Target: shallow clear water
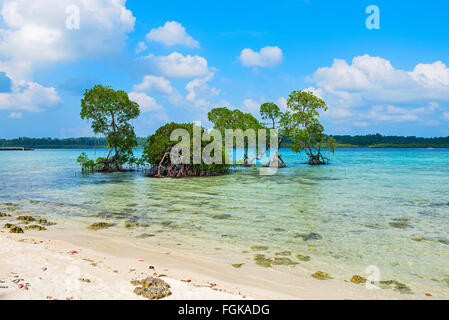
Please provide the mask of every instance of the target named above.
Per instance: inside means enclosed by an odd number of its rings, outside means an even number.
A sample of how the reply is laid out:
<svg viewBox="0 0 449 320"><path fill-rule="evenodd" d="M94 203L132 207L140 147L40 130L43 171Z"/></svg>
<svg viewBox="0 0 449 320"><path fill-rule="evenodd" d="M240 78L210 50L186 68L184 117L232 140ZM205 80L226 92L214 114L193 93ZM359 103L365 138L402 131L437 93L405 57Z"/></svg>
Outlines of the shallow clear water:
<svg viewBox="0 0 449 320"><path fill-rule="evenodd" d="M293 261L297 254L309 255L312 259L309 265L345 279L352 274L364 274L366 267L373 265L378 267L384 280L394 279L406 283L416 292L429 291L449 297L449 150L397 149L345 149L336 151L329 166L311 167L302 164L303 160L288 150L280 150L289 167L272 176L261 176L256 169L243 169L226 176L175 180L146 178L140 172L82 175L75 159L83 150L37 150L33 152L12 151L0 152L0 202L16 202L26 211L49 212L58 216L82 217L86 219L123 221L117 231L124 236L137 236L136 231L123 228L125 221L149 222L147 233L160 232L166 235L182 235L184 240L200 246L203 253L216 254L219 246L221 256L231 255L234 262L251 260L256 253L263 253L274 258L276 252L291 251ZM298 234L318 233L321 239L304 241ZM256 245L269 246L268 251L264 252L252 252L250 247ZM389 223L405 223L405 228L399 228ZM40 204L32 204L27 200L41 200ZM284 268L284 272L295 272L295 268ZM92 157L93 150L84 150Z"/></svg>

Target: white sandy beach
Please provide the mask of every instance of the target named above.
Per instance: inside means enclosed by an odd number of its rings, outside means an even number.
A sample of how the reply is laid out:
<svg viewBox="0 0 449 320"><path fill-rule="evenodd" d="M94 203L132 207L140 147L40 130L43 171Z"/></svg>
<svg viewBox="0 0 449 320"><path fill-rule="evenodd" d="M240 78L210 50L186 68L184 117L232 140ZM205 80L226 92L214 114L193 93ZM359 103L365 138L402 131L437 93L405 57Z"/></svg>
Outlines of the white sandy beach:
<svg viewBox="0 0 449 320"><path fill-rule="evenodd" d="M7 229L0 230L0 299L143 299L133 293L134 287L129 281L151 276L160 277L171 286L172 295L166 299L310 299L402 299L418 298L414 295L401 295L390 290L369 290L362 286L339 280L320 281L312 278L308 275L292 277L275 269L267 269L249 265L240 269L236 269L205 257L187 255L181 251L160 247L138 246L130 240L112 239L98 232L80 230L72 232L59 228L58 230L41 232L27 232L23 234L10 234Z"/></svg>

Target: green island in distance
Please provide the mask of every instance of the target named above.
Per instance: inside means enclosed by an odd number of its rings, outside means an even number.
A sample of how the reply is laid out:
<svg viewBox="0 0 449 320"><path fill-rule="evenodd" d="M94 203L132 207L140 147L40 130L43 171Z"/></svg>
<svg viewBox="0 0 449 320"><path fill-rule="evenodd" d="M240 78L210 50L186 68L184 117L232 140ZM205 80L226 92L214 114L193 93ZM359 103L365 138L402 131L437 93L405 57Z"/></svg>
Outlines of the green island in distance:
<svg viewBox="0 0 449 320"><path fill-rule="evenodd" d="M449 148L449 137L441 137L427 138L411 136L386 136L379 134L371 134L367 135L357 135L353 136L347 135L330 135L337 141L336 148ZM60 139L56 138L37 138L22 137L13 139L0 139L0 147L20 147L40 149L78 149L105 148L105 138L84 137ZM143 148L147 139L146 137L137 137L138 148ZM288 136L280 147L287 148L289 144Z"/></svg>

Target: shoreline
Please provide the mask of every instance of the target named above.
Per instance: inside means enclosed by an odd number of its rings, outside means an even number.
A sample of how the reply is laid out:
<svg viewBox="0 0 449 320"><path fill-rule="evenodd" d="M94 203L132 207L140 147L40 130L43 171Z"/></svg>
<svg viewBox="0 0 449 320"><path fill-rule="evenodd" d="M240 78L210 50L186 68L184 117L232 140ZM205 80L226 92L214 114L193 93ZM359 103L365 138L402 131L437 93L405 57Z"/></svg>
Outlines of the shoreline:
<svg viewBox="0 0 449 320"><path fill-rule="evenodd" d="M244 299L244 296L228 293L219 288L215 288L209 282L195 283L190 279L179 280L166 276L164 269L144 259L132 259L119 257L72 244L61 240L57 240L40 237L34 234L22 235L10 234L1 229L0 238L2 245L0 249L0 300L131 300L146 300L133 293L135 287L131 284L131 280L140 280L150 277L160 278L169 284L172 294L164 299L171 300L213 300L224 299L229 300Z"/></svg>
<svg viewBox="0 0 449 320"><path fill-rule="evenodd" d="M0 251L0 299L143 299L133 293L134 288L129 281L143 279L149 276L160 277L172 287L172 295L165 299L193 300L214 299L313 299L339 300L348 299L409 299L424 298L415 294L404 295L390 290L368 290L364 286L337 279L324 281L315 279L306 274L302 275L294 275L282 272L282 268L265 268L249 264L237 269L216 259L186 252L181 249L164 246L144 245L140 242L116 237L111 237L108 233L77 229L68 229L60 226L56 229L43 232L28 231L24 234L10 234L7 229L0 229L0 240L2 244ZM29 283L28 290L19 287Z"/></svg>

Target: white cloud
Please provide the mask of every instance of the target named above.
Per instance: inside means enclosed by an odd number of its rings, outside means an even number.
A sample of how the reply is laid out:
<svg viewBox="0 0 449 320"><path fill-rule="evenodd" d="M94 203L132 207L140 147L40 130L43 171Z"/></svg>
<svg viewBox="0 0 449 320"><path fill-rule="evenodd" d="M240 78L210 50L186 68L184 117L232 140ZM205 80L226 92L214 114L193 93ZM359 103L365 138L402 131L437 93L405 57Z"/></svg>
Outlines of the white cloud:
<svg viewBox="0 0 449 320"><path fill-rule="evenodd" d="M447 66L440 61L438 61L432 64L418 64L415 68L410 74L413 79L420 84L425 87L430 88L439 88L443 89L449 87L449 68L445 68Z"/></svg>
<svg viewBox="0 0 449 320"><path fill-rule="evenodd" d="M158 42L162 43L168 46L181 45L188 47L197 48L199 47L199 42L186 33L186 29L179 23L175 21L167 21L164 26L151 30L146 36L147 41L151 41Z"/></svg>
<svg viewBox="0 0 449 320"><path fill-rule="evenodd" d="M58 63L72 61L82 58L93 56L97 57L117 52L123 47L127 38L127 34L133 30L135 19L130 11L125 6L126 0L99 1L95 0L41 0L37 1L19 0L2 0L0 4L0 72L5 72L12 82L12 92L0 94L0 109L23 110L37 112L60 103L61 99L54 88L46 88L33 80L33 74L37 68L47 67ZM80 26L79 30L66 28L66 21L69 17L65 10L69 6L76 6L80 13Z"/></svg>
<svg viewBox="0 0 449 320"><path fill-rule="evenodd" d="M259 112L259 109L261 104L257 102L252 99L245 99L243 102L243 107L248 111L255 114Z"/></svg>
<svg viewBox="0 0 449 320"><path fill-rule="evenodd" d="M148 91L154 89L159 92L162 93L169 95L174 93L175 90L171 85L170 81L164 78L165 77L160 77L152 75L146 75L143 79L143 81L139 84L134 85L133 89L134 91L143 92Z"/></svg>
<svg viewBox="0 0 449 320"><path fill-rule="evenodd" d="M309 87L302 90L304 91L311 92L313 94L317 97L321 99L323 99L323 90L320 88Z"/></svg>
<svg viewBox="0 0 449 320"><path fill-rule="evenodd" d="M19 119L22 118L22 112L11 112L8 117L9 118L15 119Z"/></svg>
<svg viewBox="0 0 449 320"><path fill-rule="evenodd" d="M321 89L326 95L330 94L348 105L357 105L364 101L370 101L390 103L405 103L420 100L449 100L449 69L440 61L430 64L419 64L410 72L394 68L389 61L379 57L372 57L368 55L355 57L350 65L343 60L335 59L332 66L319 68L309 80Z"/></svg>
<svg viewBox="0 0 449 320"><path fill-rule="evenodd" d="M397 107L392 105L378 105L373 107L370 111L367 116L372 119L383 121L401 122L406 121L417 121L422 110L418 109L409 110L404 108Z"/></svg>
<svg viewBox="0 0 449 320"><path fill-rule="evenodd" d="M148 47L147 46L145 42L144 41L140 41L136 46L135 50L136 54L138 54L142 52L147 50Z"/></svg>
<svg viewBox="0 0 449 320"><path fill-rule="evenodd" d="M287 108L287 99L285 97L281 97L277 99L276 103L283 113L284 112L285 112Z"/></svg>
<svg viewBox="0 0 449 320"><path fill-rule="evenodd" d="M0 28L0 67L4 70L15 80L30 80L33 66L66 61L72 61L85 56L108 54L115 52L122 48L127 38L127 33L133 30L135 19L132 14L125 6L126 0L97 1L77 0L41 0L37 1L21 0L3 0L0 6L0 16L3 22ZM69 16L65 10L70 5L78 6L80 13L80 30L73 30L66 28L66 20Z"/></svg>
<svg viewBox="0 0 449 320"><path fill-rule="evenodd" d="M147 94L140 92L130 92L128 95L131 100L137 102L139 105L142 112L148 112L153 111L164 112L165 114L164 108L152 97L147 95Z"/></svg>
<svg viewBox="0 0 449 320"><path fill-rule="evenodd" d="M44 87L35 82L22 82L19 84L14 84L11 93L0 93L0 110L21 110L25 111L38 112L61 103L62 101L54 88L50 87L51 88Z"/></svg>
<svg viewBox="0 0 449 320"><path fill-rule="evenodd" d="M207 83L212 80L215 74L211 73L205 77L199 78L194 79L187 83L185 88L188 92L185 100L189 103L193 103L193 106L199 109L204 109L206 107L211 107L211 99L216 96L220 94L220 90L213 87L211 88Z"/></svg>
<svg viewBox="0 0 449 320"><path fill-rule="evenodd" d="M148 126L152 126L156 124L164 121L168 121L168 117L165 110L162 105L157 102L156 99L144 93L140 92L132 92L128 94L128 95L131 100L137 102L139 105L142 113L147 114L149 113L151 115L146 117L144 115L138 126L138 130L145 129L144 132L147 132Z"/></svg>
<svg viewBox="0 0 449 320"><path fill-rule="evenodd" d="M208 67L208 63L206 59L200 56L196 55L195 56L189 55L185 56L178 52L174 52L167 56L157 56L151 55L147 56L147 59L156 66L157 70L166 77L181 78L198 77L202 76L207 75L210 71Z"/></svg>
<svg viewBox="0 0 449 320"><path fill-rule="evenodd" d="M449 112L445 112L444 111L443 116L444 119L449 121Z"/></svg>
<svg viewBox="0 0 449 320"><path fill-rule="evenodd" d="M251 113L256 116L259 116L260 107L264 102L273 101L271 100L267 100L265 97L261 96L258 100L250 99L252 98L245 99L242 103L243 109L246 111ZM279 98L274 101L274 102L281 110L281 112L285 112L287 108L287 99L284 97L279 97Z"/></svg>
<svg viewBox="0 0 449 320"><path fill-rule="evenodd" d="M440 61L430 64L419 64L411 71L397 69L386 59L366 55L354 57L351 64L339 59L335 59L332 66L319 68L308 80L316 85L309 89L327 102L329 109L326 115L332 118L352 118L357 121L361 119L365 121L389 121L394 122L417 121L428 122L428 115L432 114L439 108L438 101L449 101L449 69Z"/></svg>
<svg viewBox="0 0 449 320"><path fill-rule="evenodd" d="M242 65L248 67L264 67L273 66L278 64L282 61L283 55L282 51L279 47L275 46L276 47L266 47L262 48L259 52L256 52L251 49L247 48L242 50L239 58Z"/></svg>

